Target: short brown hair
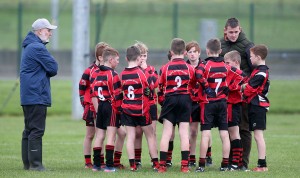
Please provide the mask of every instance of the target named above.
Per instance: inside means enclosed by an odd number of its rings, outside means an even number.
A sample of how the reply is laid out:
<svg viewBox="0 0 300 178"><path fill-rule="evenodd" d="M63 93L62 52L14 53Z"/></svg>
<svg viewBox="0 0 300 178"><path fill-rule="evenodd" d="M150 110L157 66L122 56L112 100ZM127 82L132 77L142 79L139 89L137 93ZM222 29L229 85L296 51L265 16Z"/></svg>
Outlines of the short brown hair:
<svg viewBox="0 0 300 178"><path fill-rule="evenodd" d="M119 55L119 54L117 50L113 48L109 47L105 48L102 55L103 57L103 61L106 62L108 61L110 57L120 56Z"/></svg>
<svg viewBox="0 0 300 178"><path fill-rule="evenodd" d="M103 42L99 42L95 47L95 56L97 60L99 56L102 56L103 52L106 47L110 47L109 46L107 43Z"/></svg>
<svg viewBox="0 0 300 178"><path fill-rule="evenodd" d="M228 52L224 55L225 60L226 59L230 59L230 60L235 62L236 61L239 63L237 64L241 64L241 57L239 52L235 50Z"/></svg>
<svg viewBox="0 0 300 178"><path fill-rule="evenodd" d="M268 49L266 45L262 44L258 45L256 45L251 48L250 49L251 52L255 55L260 56L264 61L266 58L268 53Z"/></svg>
<svg viewBox="0 0 300 178"><path fill-rule="evenodd" d="M148 52L148 47L143 43L139 41L135 41L137 42L133 45L137 47L138 47L142 55L143 54L144 54Z"/></svg>
<svg viewBox="0 0 300 178"><path fill-rule="evenodd" d="M171 43L171 51L176 55L180 55L184 54L185 50L185 43L183 39L178 38L174 38Z"/></svg>
<svg viewBox="0 0 300 178"><path fill-rule="evenodd" d="M136 61L136 60L141 54L141 53L138 47L134 46L131 46L127 48L126 53L126 57L128 61Z"/></svg>
<svg viewBox="0 0 300 178"><path fill-rule="evenodd" d="M238 26L240 26L239 20L237 18L233 17L231 18L229 18L226 22L225 27L226 29L229 25L231 28L234 28Z"/></svg>
<svg viewBox="0 0 300 178"><path fill-rule="evenodd" d="M212 38L214 39L210 39L207 43L206 47L211 53L215 54L219 53L219 51L221 48L221 43L219 39L217 38Z"/></svg>
<svg viewBox="0 0 300 178"><path fill-rule="evenodd" d="M200 46L197 41L190 41L192 42L187 43L186 47L186 51L189 51L191 48L195 47L195 50L199 52L200 54L201 50Z"/></svg>

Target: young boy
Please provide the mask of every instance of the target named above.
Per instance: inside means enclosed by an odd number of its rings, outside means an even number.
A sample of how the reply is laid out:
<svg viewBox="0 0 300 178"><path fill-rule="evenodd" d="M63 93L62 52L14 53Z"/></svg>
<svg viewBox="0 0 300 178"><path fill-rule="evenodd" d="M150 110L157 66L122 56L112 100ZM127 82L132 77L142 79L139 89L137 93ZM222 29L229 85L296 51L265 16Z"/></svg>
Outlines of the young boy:
<svg viewBox="0 0 300 178"><path fill-rule="evenodd" d="M147 64L148 51L148 47L143 43L138 41L133 45L137 47L138 47L141 53L141 66L140 66L144 71L146 75L147 79L151 92L151 94L149 98L150 110L150 117L152 121L152 125L154 133L156 139L156 131L157 111L157 95L155 91L155 90L158 86L158 75L154 67ZM141 127L136 127L136 131L135 152L135 160L138 170L142 165L141 161L142 145L142 139L143 133L141 129Z"/></svg>
<svg viewBox="0 0 300 178"><path fill-rule="evenodd" d="M102 61L102 55L104 48L108 47L109 45L104 42L101 42L96 45L95 50L95 56L96 60L95 61L91 66L86 69L85 70L80 81L79 86L79 91L80 99L81 103L84 108L83 118L86 122L86 134L84 139L83 148L84 155L85 161L85 168L93 168L93 165L91 161L91 148L92 143L95 133L95 110L91 100L90 93L91 86L92 82L93 79L91 79L92 75L98 68Z"/></svg>
<svg viewBox="0 0 300 178"><path fill-rule="evenodd" d="M172 132L168 145L168 150L167 154L166 165L168 168L171 167L172 167L172 157L174 145L175 132L175 128L176 124L172 126L174 127L173 128ZM165 95L163 90L163 86L160 84L158 87L158 93L157 91L158 99L158 103L162 106L165 100ZM168 59L169 62L170 60L172 55L170 50L169 50L167 55ZM165 66L163 65L160 69L159 75L161 76L162 72L162 68ZM161 123L163 123L163 121L161 120L158 121Z"/></svg>
<svg viewBox="0 0 300 178"><path fill-rule="evenodd" d="M254 168L253 171L260 172L268 171L266 160L266 146L263 134L263 132L266 128L266 113L269 109L270 104L267 95L269 91L270 82L269 81L269 73L268 68L265 63L266 58L268 53L268 48L264 45L256 45L250 49L250 57L252 65L255 67L251 74L247 83L242 86L242 90L249 107L248 115L249 117L249 123L250 131L254 131L254 137L257 145L258 153L258 162L257 167Z"/></svg>
<svg viewBox="0 0 300 178"><path fill-rule="evenodd" d="M160 146L160 166L157 172L166 172L167 168L166 166L167 154L169 145L168 145L172 134L173 126L178 123L179 127L179 131L181 146L181 172L185 173L189 172L188 164L189 148L189 122L191 114L191 102L190 93L189 89L192 88L195 83L195 78L194 69L191 65L187 64L184 60L184 56L186 53L185 47L185 43L182 39L176 38L172 40L171 47L171 61L170 61L162 67L162 72L159 78L159 84L163 91L165 98L161 111L160 120L163 120L163 127L164 125Z"/></svg>
<svg viewBox="0 0 300 178"><path fill-rule="evenodd" d="M156 140L150 118L149 113L150 106L149 105L149 93L150 95L149 85L145 74L139 66L141 62L140 57L140 50L135 46L130 46L126 52L126 58L128 62L128 67L123 70L121 74L121 81L124 98L122 104L122 108L123 112L121 120L122 125L125 125L126 130L127 134L127 141L126 145L130 166L130 171L136 171L137 169L135 162L134 145L136 137L136 127L140 126L145 134L147 141L150 154L153 163L157 168L158 162Z"/></svg>
<svg viewBox="0 0 300 178"><path fill-rule="evenodd" d="M242 94L240 90L240 87L238 87L234 90L230 90L228 94L227 106L228 128L231 144L231 155L232 153L231 160L232 158L231 163L230 170L234 171L235 170L236 170L243 165L242 159L243 147L242 149L241 138L239 132L239 124L242 114ZM226 64L236 68L236 73L240 74L243 78L244 80L246 79L246 75L240 70L241 58L241 57L238 51L234 50L229 52L224 55L224 61ZM239 86L243 83L241 82Z"/></svg>
<svg viewBox="0 0 300 178"><path fill-rule="evenodd" d="M206 51L208 57L205 64L199 66L196 70L196 77L199 83L204 87L203 81L207 81L208 85L214 92L215 96L206 94L203 95L203 103L201 103L201 132L200 153L199 166L196 170L196 172L204 172L205 168L205 159L208 147L209 141L211 137L211 128L214 126L218 127L220 135L222 142L222 151L223 159L221 164L220 171L227 171L228 167L230 147L230 143L229 139L227 117L227 103L228 83L226 82L227 78L236 78L237 79L242 77L232 71L231 67L225 64L222 57L218 57L221 51L221 44L219 39L212 39L207 42Z"/></svg>
<svg viewBox="0 0 300 178"><path fill-rule="evenodd" d="M196 144L197 140L198 130L200 119L200 107L199 103L202 102L199 100L198 91L201 90L202 92L202 88L200 84L196 84L195 88L191 89L192 109L191 119L190 126L190 134L189 138L190 144L189 167L195 167L196 165L196 155L195 157L196 151ZM191 65L195 68L197 68L202 61L200 58L201 50L200 46L199 46L198 42L194 41L190 41L192 42L187 43L186 47L187 55L186 53L187 59L188 57L187 63ZM206 165L211 167L212 163L211 152L211 147L212 139L210 139L209 147L207 152L206 159Z"/></svg>
<svg viewBox="0 0 300 178"><path fill-rule="evenodd" d="M101 131L104 135L101 137L99 145L103 145L103 142L105 137L105 132L107 131L106 139L107 143L105 147L106 155L106 167L104 167L104 172L115 172L113 156L117 129L120 127L120 119L116 113L120 110L122 98L121 87L121 83L118 74L114 70L119 62L119 53L115 49L111 48L105 48L103 55L103 61L104 65L99 66L100 70L97 75L92 85L92 100L93 104L97 110L97 120L96 125Z"/></svg>

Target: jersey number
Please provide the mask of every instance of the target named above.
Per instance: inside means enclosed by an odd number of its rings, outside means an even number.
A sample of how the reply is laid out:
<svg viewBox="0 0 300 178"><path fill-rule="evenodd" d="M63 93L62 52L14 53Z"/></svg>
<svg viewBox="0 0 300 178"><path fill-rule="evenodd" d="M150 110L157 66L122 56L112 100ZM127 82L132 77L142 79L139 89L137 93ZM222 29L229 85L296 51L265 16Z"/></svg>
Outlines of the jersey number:
<svg viewBox="0 0 300 178"><path fill-rule="evenodd" d="M216 80L215 78L215 83L217 83L217 85L215 89L215 92L217 95L218 91L218 90L222 82L222 79L221 78L217 78Z"/></svg>
<svg viewBox="0 0 300 178"><path fill-rule="evenodd" d="M128 89L127 97L131 100L133 100L135 97L134 91L134 87L133 86L129 86Z"/></svg>
<svg viewBox="0 0 300 178"><path fill-rule="evenodd" d="M105 98L102 91L103 91L103 88L102 87L98 87L98 96L101 101L104 101L105 99Z"/></svg>
<svg viewBox="0 0 300 178"><path fill-rule="evenodd" d="M177 76L176 75L175 81L177 84L177 86L172 88L174 89L175 90L176 90L181 86L182 82L182 81L181 77Z"/></svg>

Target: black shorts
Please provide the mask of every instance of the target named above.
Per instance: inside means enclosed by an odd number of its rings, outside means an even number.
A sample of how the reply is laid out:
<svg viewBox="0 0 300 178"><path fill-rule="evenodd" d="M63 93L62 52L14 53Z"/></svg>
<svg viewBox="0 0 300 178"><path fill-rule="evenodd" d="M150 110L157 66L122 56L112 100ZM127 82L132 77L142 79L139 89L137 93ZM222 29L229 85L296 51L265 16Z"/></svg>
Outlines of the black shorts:
<svg viewBox="0 0 300 178"><path fill-rule="evenodd" d="M148 114L147 116L134 116L128 115L128 114L123 112L121 116L121 124L124 126L130 126L134 127L141 126L141 127L149 125L153 122L151 121L149 113Z"/></svg>
<svg viewBox="0 0 300 178"><path fill-rule="evenodd" d="M203 113L201 113L201 131L206 130L211 130L212 126L213 128L214 126L219 128L219 130L228 130L227 113L227 104L226 100L218 100L220 101L215 101L203 104L204 105L204 109L200 108Z"/></svg>
<svg viewBox="0 0 300 178"><path fill-rule="evenodd" d="M181 122L190 122L191 113L192 109L192 103L191 99L189 95L170 95L172 96L167 96L165 99L165 101L162 106L161 114L159 118L159 120L163 121L163 119L167 119L168 120L174 125Z"/></svg>
<svg viewBox="0 0 300 178"><path fill-rule="evenodd" d="M150 117L152 121L157 121L158 117L157 110L157 105L156 104L152 104L151 106L150 104Z"/></svg>
<svg viewBox="0 0 300 178"><path fill-rule="evenodd" d="M95 126L95 122L96 114L94 111L91 111L89 103L88 105L87 103L84 107L83 120L85 120L86 124L86 126L94 127Z"/></svg>
<svg viewBox="0 0 300 178"><path fill-rule="evenodd" d="M200 104L197 102L192 102L192 109L191 118L190 122L200 122Z"/></svg>
<svg viewBox="0 0 300 178"><path fill-rule="evenodd" d="M241 103L233 104L227 103L227 111L228 123L228 127L238 126L240 122L240 120L242 116L242 107Z"/></svg>
<svg viewBox="0 0 300 178"><path fill-rule="evenodd" d="M263 107L250 104L248 106L249 127L250 132L251 131L258 130L266 130L266 115L267 109L266 109Z"/></svg>
<svg viewBox="0 0 300 178"><path fill-rule="evenodd" d="M120 116L117 115L112 108L111 103L108 101L100 101L98 106L97 119L96 123L96 127L100 129L106 130L108 126L115 127L120 127Z"/></svg>

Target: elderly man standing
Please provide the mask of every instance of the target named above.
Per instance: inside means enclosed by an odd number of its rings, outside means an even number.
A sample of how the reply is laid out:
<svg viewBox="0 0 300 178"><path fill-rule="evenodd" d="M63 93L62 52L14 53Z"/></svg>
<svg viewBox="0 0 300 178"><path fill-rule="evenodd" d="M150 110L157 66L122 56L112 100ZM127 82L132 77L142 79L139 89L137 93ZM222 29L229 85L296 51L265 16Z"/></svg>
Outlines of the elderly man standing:
<svg viewBox="0 0 300 178"><path fill-rule="evenodd" d="M45 131L45 127L47 108L51 106L51 100L50 77L56 76L58 69L58 65L53 56L48 51L45 46L49 41L49 39L52 35L52 31L58 27L54 25L51 25L47 19L41 18L43 19L37 19L32 25L32 31L29 32L25 38L22 44L23 49L21 58L20 73L20 93L21 105L23 109L24 119L24 123L25 125L22 137L22 158L25 171L26 170L44 171L45 169L42 163L42 138Z"/></svg>

